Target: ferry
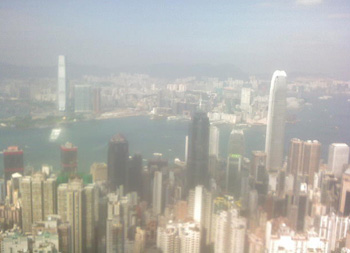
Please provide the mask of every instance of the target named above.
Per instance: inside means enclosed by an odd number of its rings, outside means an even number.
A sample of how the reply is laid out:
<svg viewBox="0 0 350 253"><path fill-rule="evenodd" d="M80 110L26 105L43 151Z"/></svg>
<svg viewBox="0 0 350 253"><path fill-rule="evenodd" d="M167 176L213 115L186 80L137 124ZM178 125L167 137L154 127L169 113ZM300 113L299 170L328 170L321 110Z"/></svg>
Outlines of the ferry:
<svg viewBox="0 0 350 253"><path fill-rule="evenodd" d="M61 132L61 129L59 128L54 128L56 129L52 129L50 136L50 141L56 141L58 138Z"/></svg>

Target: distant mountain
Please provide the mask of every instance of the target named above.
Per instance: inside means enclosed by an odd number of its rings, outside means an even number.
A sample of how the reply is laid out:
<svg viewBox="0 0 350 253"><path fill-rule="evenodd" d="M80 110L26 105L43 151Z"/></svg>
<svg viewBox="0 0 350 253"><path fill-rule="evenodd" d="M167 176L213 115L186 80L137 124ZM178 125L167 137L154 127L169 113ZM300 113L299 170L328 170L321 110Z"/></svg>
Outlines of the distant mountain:
<svg viewBox="0 0 350 253"><path fill-rule="evenodd" d="M181 78L190 76L203 77L212 77L225 78L230 77L242 79L248 78L248 75L234 65L226 64L217 65L207 64L195 64L191 65L171 64L166 63L162 64L144 65L139 65L119 66L106 68L95 66L72 64L67 63L67 75L71 78L78 78L84 75L102 75L117 74L121 72L134 73L147 74L153 77L174 79L175 78ZM55 78L57 75L57 66L22 66L0 63L0 79L11 78Z"/></svg>
<svg viewBox="0 0 350 253"><path fill-rule="evenodd" d="M0 62L0 79L13 78L42 78L53 77L56 75L55 70L56 72L56 67L44 66L46 67L30 66L20 66L3 63Z"/></svg>
<svg viewBox="0 0 350 253"><path fill-rule="evenodd" d="M67 62L67 74L69 78L78 78L87 75L100 75L118 74L122 72L131 73L147 74L152 77L169 79L182 78L191 76L202 77L216 77L221 79L225 79L229 77L247 80L252 75L259 79L268 80L271 78L273 72L269 73L265 72L259 73L250 73L244 71L232 64L174 64L168 63L144 65L124 65L109 67L108 68L90 65L81 65ZM20 66L0 62L0 79L13 78L56 78L57 74L57 66ZM325 78L342 79L347 80L347 74L342 74L342 73L330 75L329 73L315 72L314 73L297 71L289 71L286 69L289 81L300 77L319 78Z"/></svg>
<svg viewBox="0 0 350 253"><path fill-rule="evenodd" d="M216 65L212 64L196 64L188 65L174 64L170 64L164 63L166 64L156 64L144 67L143 68L144 72L152 76L167 78L178 78L191 76L202 77L211 77L226 78L231 77L239 79L244 79L248 78L248 74L244 72L235 66L230 64L220 64Z"/></svg>

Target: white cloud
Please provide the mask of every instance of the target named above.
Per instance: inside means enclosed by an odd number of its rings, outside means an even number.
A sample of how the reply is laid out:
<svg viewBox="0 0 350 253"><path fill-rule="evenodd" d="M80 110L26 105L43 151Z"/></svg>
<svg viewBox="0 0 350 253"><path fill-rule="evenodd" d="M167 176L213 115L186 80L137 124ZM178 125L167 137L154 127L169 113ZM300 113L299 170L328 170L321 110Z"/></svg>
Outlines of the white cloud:
<svg viewBox="0 0 350 253"><path fill-rule="evenodd" d="M322 0L296 0L296 3L300 5L310 6L313 5L321 4L324 1Z"/></svg>

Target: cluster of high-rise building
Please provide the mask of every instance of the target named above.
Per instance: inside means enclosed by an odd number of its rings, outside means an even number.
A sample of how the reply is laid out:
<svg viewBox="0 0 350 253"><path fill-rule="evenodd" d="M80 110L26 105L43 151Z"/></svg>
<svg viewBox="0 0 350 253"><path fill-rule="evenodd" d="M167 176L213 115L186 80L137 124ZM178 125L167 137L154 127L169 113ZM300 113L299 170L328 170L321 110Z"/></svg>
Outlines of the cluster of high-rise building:
<svg viewBox="0 0 350 253"><path fill-rule="evenodd" d="M87 113L92 112L99 113L101 108L101 96L99 87L93 87L89 84L84 84L78 83L73 85L69 85L66 72L66 60L64 55L60 55L58 58L58 74L57 101L58 111L63 112L69 111L73 111L77 113Z"/></svg>
<svg viewBox="0 0 350 253"><path fill-rule="evenodd" d="M210 122L207 112L203 104L192 113L185 149L185 161L176 161L173 165L158 152L145 161L140 154L130 155L128 140L121 134L117 134L108 141L107 163L93 163L89 175L78 171L78 148L69 142L61 146L61 171L45 166L39 171L29 171L24 169L23 151L17 147L10 147L4 151L4 178L0 183L0 238L1 252L161 252L168 253L213 252L217 253L236 252L262 253L267 252L350 252L350 190L349 145L342 143L334 143L329 146L328 163L321 159L321 143L316 140L291 139L288 152L284 150L285 136L287 77L285 71L275 71L271 81L267 117L266 144L264 150L254 150L251 155L246 153L244 129L235 126L227 140L227 157L222 157L219 151L220 128ZM242 88L241 110L249 111L251 90ZM60 57L59 76L59 85L65 86L64 57ZM66 106L66 98L63 94L58 100L60 111ZM168 88L186 90L181 86L172 86ZM84 108L82 100L76 104ZM87 96L84 91L80 90L80 95Z"/></svg>

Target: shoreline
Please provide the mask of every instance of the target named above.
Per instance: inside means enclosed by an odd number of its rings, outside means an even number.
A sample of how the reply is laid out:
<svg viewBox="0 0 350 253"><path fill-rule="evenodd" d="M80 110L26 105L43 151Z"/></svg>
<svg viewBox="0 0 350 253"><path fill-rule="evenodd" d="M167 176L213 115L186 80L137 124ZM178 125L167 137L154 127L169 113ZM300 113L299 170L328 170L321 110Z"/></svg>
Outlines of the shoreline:
<svg viewBox="0 0 350 253"><path fill-rule="evenodd" d="M48 122L50 123L44 122L50 118L50 115L44 118L36 119L38 118L32 119L4 119L0 120L1 124L0 125L0 129L34 129L53 128L58 127L62 125L68 125L74 123L88 121L99 120L103 120L134 117L145 116L149 116L149 113L145 111L136 112L126 111L121 111L117 112L110 112L104 113L97 115L92 114L85 118L78 118L82 115L76 114L77 118L69 119L70 120L62 119L66 116L56 116L56 122L54 123ZM23 121L27 125L16 125L16 123L22 123ZM41 121L45 121L40 124L36 123L41 120ZM61 121L57 120L61 119Z"/></svg>

